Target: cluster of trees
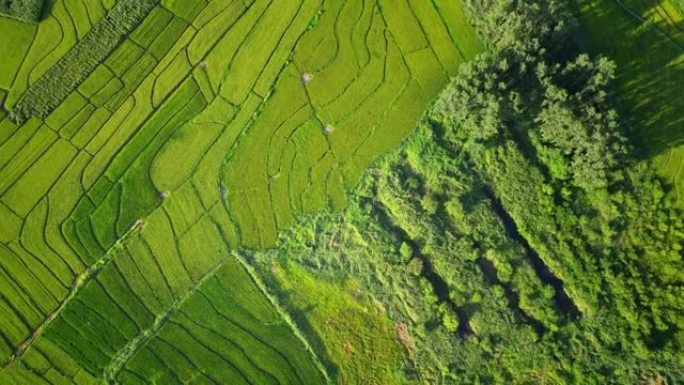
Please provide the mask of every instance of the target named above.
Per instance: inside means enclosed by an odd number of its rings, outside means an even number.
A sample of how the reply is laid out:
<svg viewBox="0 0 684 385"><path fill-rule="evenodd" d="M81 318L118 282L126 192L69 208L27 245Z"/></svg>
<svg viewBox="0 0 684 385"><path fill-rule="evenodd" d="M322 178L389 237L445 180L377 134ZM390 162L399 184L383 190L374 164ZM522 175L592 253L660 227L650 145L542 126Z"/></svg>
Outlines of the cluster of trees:
<svg viewBox="0 0 684 385"><path fill-rule="evenodd" d="M684 305L681 274L684 225L672 198L647 162L637 160L630 147L624 124L611 106L609 81L613 78L613 64L605 58L590 58L579 51L572 37L577 35L571 16L559 1L532 3L504 0L468 1L468 8L490 46L490 51L465 66L433 111L432 118L445 127L445 139L453 145L464 145L475 170L492 189L527 241L565 285L565 289L585 316L583 322L597 329L596 338L603 346L612 346L616 354L642 358L643 367L671 373L681 369L677 351L681 353L684 318Z"/></svg>
<svg viewBox="0 0 684 385"><path fill-rule="evenodd" d="M10 116L16 123L20 124L33 116L43 119L73 92L88 76L130 33L158 3L158 0L119 0L109 12L68 52L29 88L19 99L11 111Z"/></svg>
<svg viewBox="0 0 684 385"><path fill-rule="evenodd" d="M289 232L282 235L277 249L253 254L251 260L266 277L274 258L293 260L307 267L313 275L336 279L347 274L382 305L391 321L405 326L416 349L407 350L406 383L555 383L635 384L684 381L682 357L684 295L681 275L684 223L667 190L647 162L635 158L623 121L611 105L612 63L604 58L591 58L578 50L576 23L561 1L466 0L470 16L490 50L465 66L416 131L398 152L387 156L372 168L343 212L304 218ZM443 284L435 284L435 274Z"/></svg>
<svg viewBox="0 0 684 385"><path fill-rule="evenodd" d="M322 280L344 282L344 276L358 282L363 291L377 301L394 324L405 325L414 348L407 352L405 371L406 383L464 384L479 383L499 384L548 382L557 384L588 383L625 384L660 375L673 380L678 378L676 362L661 361L649 354L638 356L616 342L625 326L615 322L616 308L607 309L599 314L583 314L580 318L561 300L565 289L556 286L528 254L524 238L507 227L505 215L497 211L497 201L475 169L468 152L445 140L444 127L424 123L399 152L389 155L371 169L342 213L318 215L301 219L295 227L282 235L276 250L251 253L251 259L263 277L271 276L273 265L294 261ZM426 259L432 272L440 276L447 286L441 294L426 276ZM272 290L284 298L289 295L272 280L267 280ZM305 319L298 325L311 334L307 324L316 320Z"/></svg>
<svg viewBox="0 0 684 385"><path fill-rule="evenodd" d="M0 0L0 15L11 17L27 23L34 23L38 22L41 16L44 4L44 0Z"/></svg>

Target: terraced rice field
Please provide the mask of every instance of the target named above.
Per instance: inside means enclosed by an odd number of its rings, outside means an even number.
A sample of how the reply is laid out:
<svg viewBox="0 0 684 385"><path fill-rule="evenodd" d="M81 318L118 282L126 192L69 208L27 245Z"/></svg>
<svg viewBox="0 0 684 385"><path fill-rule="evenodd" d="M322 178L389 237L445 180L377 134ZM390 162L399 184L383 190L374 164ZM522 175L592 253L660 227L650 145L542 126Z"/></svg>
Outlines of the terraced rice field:
<svg viewBox="0 0 684 385"><path fill-rule="evenodd" d="M645 157L653 157L659 173L671 183L677 196L680 207L684 207L684 121L680 112L684 110L684 69L684 19L683 10L677 7L679 3L667 0L612 0L608 1L576 0L579 16L592 52L605 54L617 63L617 87L620 105L633 130L637 145Z"/></svg>
<svg viewBox="0 0 684 385"><path fill-rule="evenodd" d="M305 338L262 290L259 281L230 250L274 245L278 231L290 226L297 215L344 206L346 191L357 184L363 170L379 155L399 143L415 125L422 112L463 62L482 49L456 1L444 0L341 1L333 0L162 0L108 53L43 117L30 111L25 122L11 113L41 78L64 58L115 8L115 0L50 0L45 18L36 27L0 17L0 95L4 100L0 123L0 384L88 384L100 382L228 384L325 383L329 376Z"/></svg>

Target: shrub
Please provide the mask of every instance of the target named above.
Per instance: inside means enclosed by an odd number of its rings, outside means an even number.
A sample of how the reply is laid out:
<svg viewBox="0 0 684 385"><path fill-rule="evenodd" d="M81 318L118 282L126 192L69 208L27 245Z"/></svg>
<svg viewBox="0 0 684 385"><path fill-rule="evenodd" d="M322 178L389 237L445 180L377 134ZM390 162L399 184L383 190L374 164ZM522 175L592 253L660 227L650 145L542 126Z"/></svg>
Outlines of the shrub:
<svg viewBox="0 0 684 385"><path fill-rule="evenodd" d="M30 23L36 23L40 18L44 3L44 0L0 0L0 15L6 16Z"/></svg>

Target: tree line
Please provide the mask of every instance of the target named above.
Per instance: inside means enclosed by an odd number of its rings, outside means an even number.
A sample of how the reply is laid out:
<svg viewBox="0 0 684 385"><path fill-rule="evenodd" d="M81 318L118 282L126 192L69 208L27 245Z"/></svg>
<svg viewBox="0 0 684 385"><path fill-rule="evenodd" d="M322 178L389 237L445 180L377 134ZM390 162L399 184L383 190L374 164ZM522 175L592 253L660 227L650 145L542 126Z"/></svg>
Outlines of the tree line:
<svg viewBox="0 0 684 385"><path fill-rule="evenodd" d="M682 327L684 320L682 245L684 234L682 217L667 186L654 174L652 164L637 158L627 130L630 117L618 115L610 82L614 77L615 64L603 57L592 58L580 51L577 37L581 34L572 15L563 2L522 2L507 0L467 1L467 8L490 49L474 61L465 65L432 114L434 120L445 126L445 139L453 145L464 146L478 174L490 185L524 236L556 275L560 277L585 317L584 323L596 329L596 339L621 356L639 357L644 366L633 371L651 366L681 376Z"/></svg>

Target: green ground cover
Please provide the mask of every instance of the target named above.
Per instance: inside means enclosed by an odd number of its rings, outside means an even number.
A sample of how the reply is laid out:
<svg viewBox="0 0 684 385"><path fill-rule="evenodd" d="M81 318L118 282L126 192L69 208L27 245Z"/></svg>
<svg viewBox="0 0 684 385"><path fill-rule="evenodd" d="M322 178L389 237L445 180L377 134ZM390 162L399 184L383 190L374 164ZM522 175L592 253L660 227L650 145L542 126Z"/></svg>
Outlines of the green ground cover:
<svg viewBox="0 0 684 385"><path fill-rule="evenodd" d="M448 2L288 1L169 1L136 3L135 12L123 12L129 1L49 1L27 52L9 69L6 108L15 115L0 117L0 242L0 289L3 314L0 342L0 381L14 384L163 383L324 383L342 376L349 384L385 362L398 369L386 373L387 380L401 372L402 352L393 331L383 324L383 341L392 340L396 347L369 366L338 354L324 359L320 344L311 349L306 341L322 328L302 333L281 309L259 289L259 283L228 251L239 246L268 247L300 214L343 206L347 190L356 185L363 170L377 157L400 142L459 65L482 49L459 7ZM352 345L364 360L372 355L357 336ZM341 303L359 314L364 310L345 300Z"/></svg>
<svg viewBox="0 0 684 385"><path fill-rule="evenodd" d="M17 41L0 42L0 93L5 102L0 121L0 383L17 384L473 384L625 384L682 383L682 215L674 207L682 183L681 24L676 2L623 0L562 2L374 0L243 0L50 0L37 27L0 17L0 32L9 29ZM673 195L653 174L653 166L675 186ZM602 52L618 65L596 56Z"/></svg>
<svg viewBox="0 0 684 385"><path fill-rule="evenodd" d="M0 15L10 17L26 23L35 23L39 20L46 2L43 0L4 0L0 5Z"/></svg>
<svg viewBox="0 0 684 385"><path fill-rule="evenodd" d="M5 17L0 17L0 35L4 37L0 42L0 55L3 59L0 63L0 88L7 90L11 88L16 73L23 60L31 44L37 26L27 24Z"/></svg>
<svg viewBox="0 0 684 385"><path fill-rule="evenodd" d="M331 369L339 383L357 383L361 379L370 384L396 384L403 383L404 349L395 331L395 327L386 316L381 304L365 294L360 286L350 281L344 282L327 282L312 277L302 268L294 264L282 266L277 262L270 267L277 290L283 295L283 303L297 319L310 322L310 334L319 336L325 352L334 365Z"/></svg>

